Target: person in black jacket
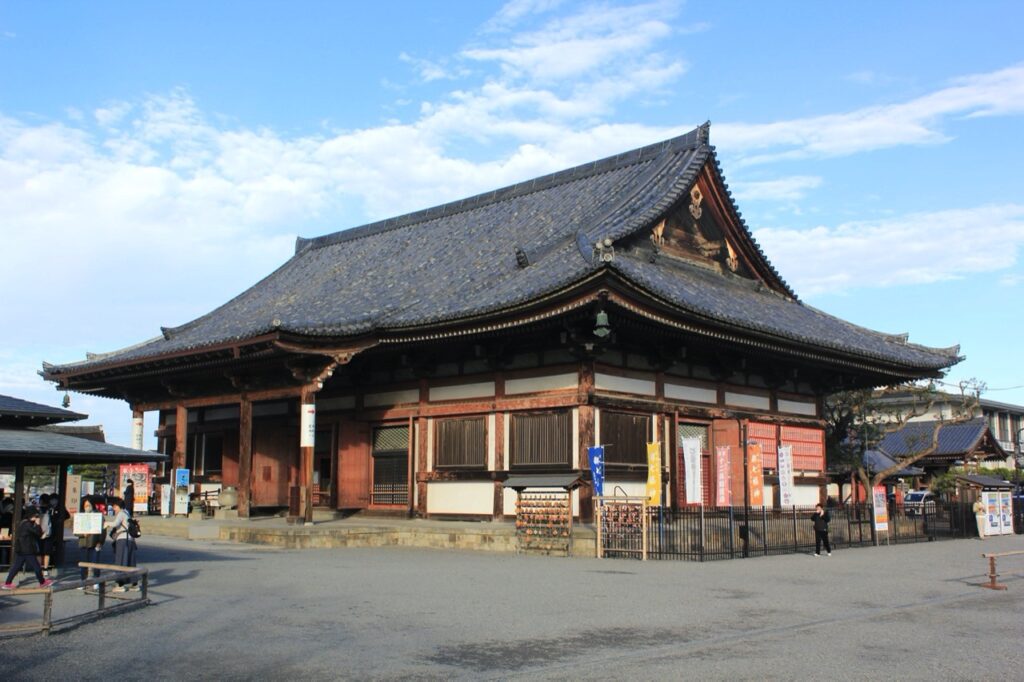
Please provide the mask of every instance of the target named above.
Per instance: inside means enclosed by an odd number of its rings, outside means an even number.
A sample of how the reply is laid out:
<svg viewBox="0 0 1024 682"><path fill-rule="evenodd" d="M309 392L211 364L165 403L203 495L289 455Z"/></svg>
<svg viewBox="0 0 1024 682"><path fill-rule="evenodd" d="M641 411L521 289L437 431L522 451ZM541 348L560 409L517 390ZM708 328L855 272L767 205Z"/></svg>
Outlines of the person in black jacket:
<svg viewBox="0 0 1024 682"><path fill-rule="evenodd" d="M831 556L831 547L828 535L828 525L830 521L830 514L824 510L820 503L816 505L814 514L812 518L815 532L815 556L820 556L821 547L823 542L828 556Z"/></svg>
<svg viewBox="0 0 1024 682"><path fill-rule="evenodd" d="M14 549L15 559L1 589L14 589L13 579L22 568L26 565L33 569L41 587L47 587L53 584L53 580L45 579L38 561L36 555L39 550L39 543L42 533L40 522L40 514L38 510L31 508L26 512L25 518L19 525L16 532Z"/></svg>

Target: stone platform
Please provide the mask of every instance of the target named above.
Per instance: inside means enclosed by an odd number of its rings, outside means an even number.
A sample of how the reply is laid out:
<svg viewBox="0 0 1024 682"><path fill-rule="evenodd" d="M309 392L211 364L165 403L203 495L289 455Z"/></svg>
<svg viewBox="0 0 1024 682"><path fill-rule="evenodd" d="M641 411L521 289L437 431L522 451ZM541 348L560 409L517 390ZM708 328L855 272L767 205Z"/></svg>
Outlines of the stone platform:
<svg viewBox="0 0 1024 682"><path fill-rule="evenodd" d="M288 549L336 548L341 547L412 547L511 553L518 551L515 529L513 522L484 522L402 519L356 515L339 519L328 513L316 513L313 525L291 525L282 517L255 517L251 519L202 519L178 517L138 516L144 534L139 542L144 542L147 534L199 540L215 540L264 545ZM591 526L578 524L574 528L571 555L579 557L595 557L595 532Z"/></svg>

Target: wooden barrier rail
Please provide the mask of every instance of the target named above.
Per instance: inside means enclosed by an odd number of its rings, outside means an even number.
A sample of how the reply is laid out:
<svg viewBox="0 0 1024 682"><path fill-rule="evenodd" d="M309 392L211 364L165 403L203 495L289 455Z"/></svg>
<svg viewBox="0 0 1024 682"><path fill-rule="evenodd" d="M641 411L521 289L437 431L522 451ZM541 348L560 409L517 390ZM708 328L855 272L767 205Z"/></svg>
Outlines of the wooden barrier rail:
<svg viewBox="0 0 1024 682"><path fill-rule="evenodd" d="M8 625L0 625L0 635L30 632L41 632L44 636L49 634L54 626L89 620L98 616L130 609L142 605L148 605L148 569L144 567L129 568L115 565L86 562L80 562L78 567L101 570L100 575L81 580L56 583L48 587L31 587L6 590L1 596L14 596L43 595L43 611L41 621L22 624ZM98 604L97 609L55 621L52 616L54 594L81 588L87 593L98 594ZM107 593L107 583L118 581L128 582L134 580L141 582L140 595L136 598ZM117 604L107 606L107 599L117 600ZM88 588L92 585L99 585L94 593Z"/></svg>
<svg viewBox="0 0 1024 682"><path fill-rule="evenodd" d="M997 583L998 574L996 570L996 559L1002 557L1020 555L1024 555L1024 550L1016 550L1012 551L993 553L982 553L982 557L989 559L989 583L981 586L983 587L995 590L1008 590L1007 586L1002 584Z"/></svg>

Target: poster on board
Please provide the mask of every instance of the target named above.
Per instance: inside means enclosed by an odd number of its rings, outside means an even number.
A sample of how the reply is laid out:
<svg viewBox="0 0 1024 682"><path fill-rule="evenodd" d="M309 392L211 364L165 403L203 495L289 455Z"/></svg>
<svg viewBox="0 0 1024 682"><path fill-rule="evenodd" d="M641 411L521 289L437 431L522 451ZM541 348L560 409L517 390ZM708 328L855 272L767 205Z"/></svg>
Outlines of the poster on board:
<svg viewBox="0 0 1024 682"><path fill-rule="evenodd" d="M884 486L879 485L874 487L872 497L875 521L875 531L888 531L889 522L888 509L886 498L886 490Z"/></svg>
<svg viewBox="0 0 1024 682"><path fill-rule="evenodd" d="M76 536L101 534L103 526L103 515L95 512L86 513L76 513L73 518L73 532Z"/></svg>
<svg viewBox="0 0 1024 682"><path fill-rule="evenodd" d="M144 463L138 464L121 464L119 470L119 482L118 491L123 492L130 480L133 484L134 494L133 500L125 500L125 505L130 505L131 512L146 512L148 508L148 502L150 489L151 473L149 465Z"/></svg>

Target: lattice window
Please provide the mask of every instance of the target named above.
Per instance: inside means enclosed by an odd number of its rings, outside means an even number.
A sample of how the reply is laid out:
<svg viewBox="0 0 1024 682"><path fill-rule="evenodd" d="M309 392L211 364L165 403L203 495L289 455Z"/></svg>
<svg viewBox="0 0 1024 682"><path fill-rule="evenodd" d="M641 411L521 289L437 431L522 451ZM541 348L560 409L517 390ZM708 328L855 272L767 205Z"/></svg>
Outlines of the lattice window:
<svg viewBox="0 0 1024 682"><path fill-rule="evenodd" d="M374 504L392 505L405 504L408 500L408 448L409 428L406 426L378 428L374 430L373 446L373 481L372 500Z"/></svg>
<svg viewBox="0 0 1024 682"><path fill-rule="evenodd" d="M651 416L617 412L602 411L600 417L600 441L606 448L606 464L626 464L647 465L647 444L651 437Z"/></svg>
<svg viewBox="0 0 1024 682"><path fill-rule="evenodd" d="M804 427L782 426L780 437L781 445L792 445L793 459L794 470L817 471L824 471L825 461L824 431L820 429Z"/></svg>
<svg viewBox="0 0 1024 682"><path fill-rule="evenodd" d="M763 468L776 469L778 465L777 454L777 426L774 424L751 422L748 425L747 434L748 440L761 444L763 458L762 463Z"/></svg>
<svg viewBox="0 0 1024 682"><path fill-rule="evenodd" d="M444 419L435 421L435 461L437 467L484 468L487 463L487 449L485 419L481 417L468 419Z"/></svg>
<svg viewBox="0 0 1024 682"><path fill-rule="evenodd" d="M511 465L515 467L542 466L570 466L572 450L572 413L568 411L561 412L521 413L512 415L510 432Z"/></svg>

